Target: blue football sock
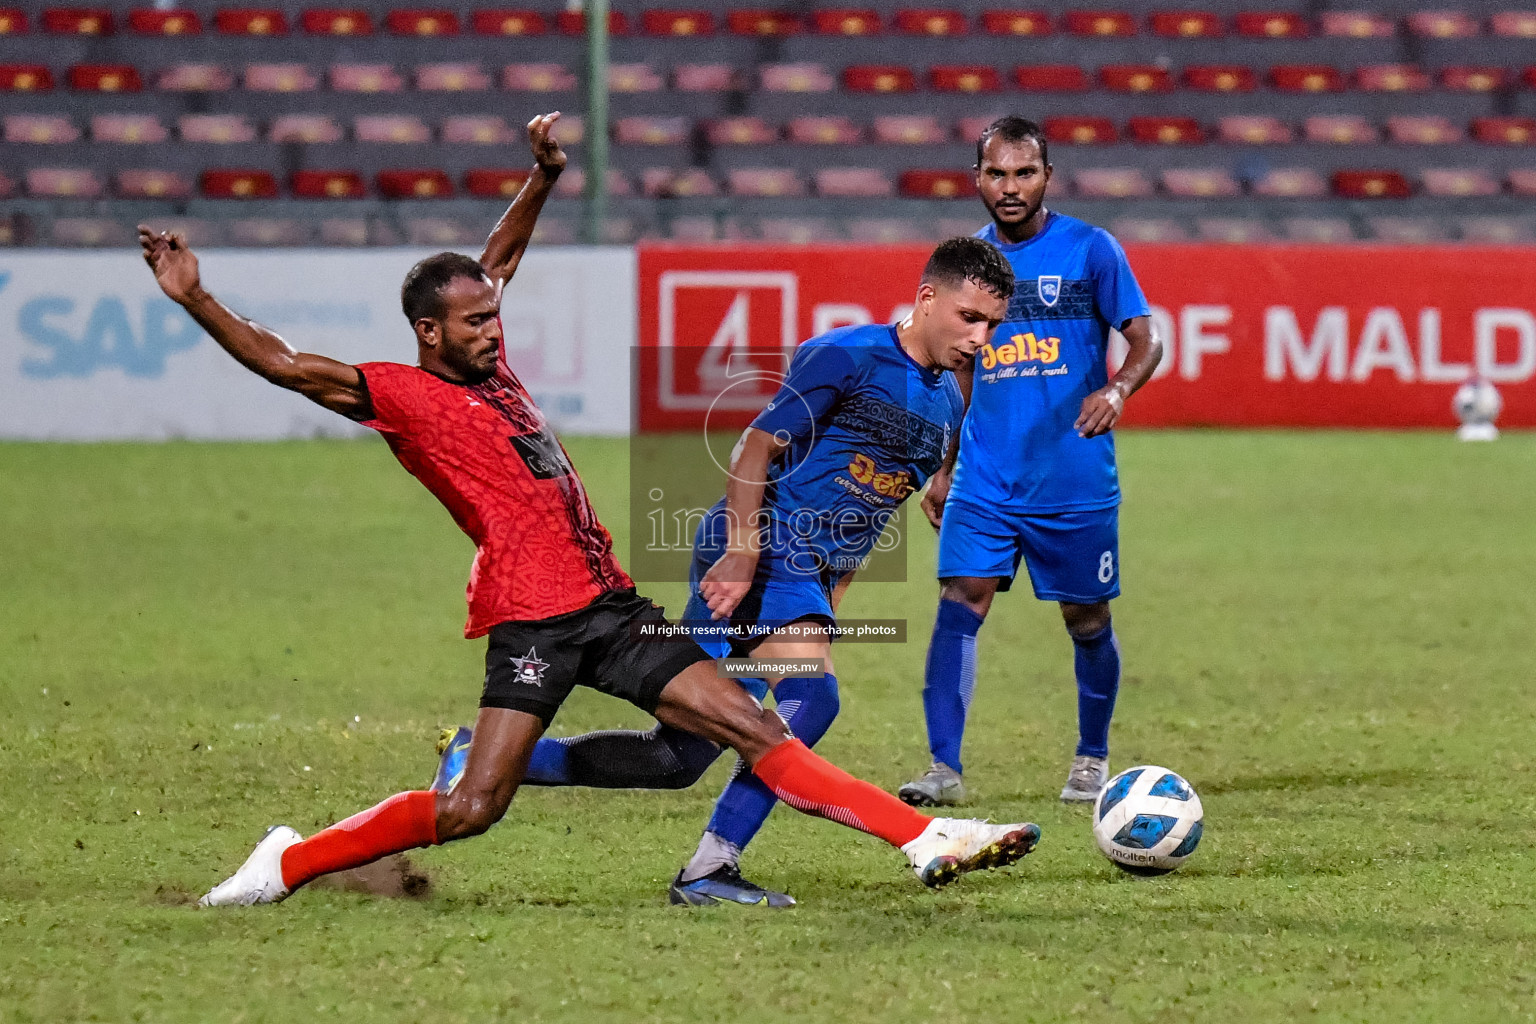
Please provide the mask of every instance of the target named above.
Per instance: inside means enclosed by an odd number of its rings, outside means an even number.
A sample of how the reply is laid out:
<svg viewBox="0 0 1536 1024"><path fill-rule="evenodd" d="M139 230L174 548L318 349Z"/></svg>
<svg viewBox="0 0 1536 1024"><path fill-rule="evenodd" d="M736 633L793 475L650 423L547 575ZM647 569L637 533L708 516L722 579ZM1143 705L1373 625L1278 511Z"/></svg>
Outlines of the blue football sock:
<svg viewBox="0 0 1536 1024"><path fill-rule="evenodd" d="M923 701L930 747L934 761L942 763L958 772L962 771L960 753L967 711L974 691L976 670L976 638L984 620L963 603L941 598L927 658Z"/></svg>
<svg viewBox="0 0 1536 1024"><path fill-rule="evenodd" d="M739 761L718 801L706 830L740 849L745 847L765 822L777 799L769 788ZM775 689L776 709L796 737L808 746L814 746L829 728L839 711L840 703L836 677L830 674L817 677L784 679Z"/></svg>
<svg viewBox="0 0 1536 1024"><path fill-rule="evenodd" d="M1073 637L1075 648L1075 672L1078 690L1078 706L1080 738L1075 754L1081 756L1108 757L1108 735L1117 694L1121 669L1119 645L1110 623L1097 633L1087 637Z"/></svg>

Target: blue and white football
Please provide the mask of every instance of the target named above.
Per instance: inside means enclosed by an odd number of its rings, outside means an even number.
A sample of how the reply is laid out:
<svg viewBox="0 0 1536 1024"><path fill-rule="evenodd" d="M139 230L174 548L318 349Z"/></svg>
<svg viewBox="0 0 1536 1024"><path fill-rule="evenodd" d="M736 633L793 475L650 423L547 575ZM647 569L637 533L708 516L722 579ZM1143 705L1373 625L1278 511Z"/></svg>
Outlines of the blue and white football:
<svg viewBox="0 0 1536 1024"><path fill-rule="evenodd" d="M1111 778L1099 795L1093 811L1093 832L1100 851L1120 868L1134 875L1161 875L1173 871L1193 854L1203 834L1203 810L1200 800L1186 780L1166 768L1144 765L1128 769Z"/></svg>

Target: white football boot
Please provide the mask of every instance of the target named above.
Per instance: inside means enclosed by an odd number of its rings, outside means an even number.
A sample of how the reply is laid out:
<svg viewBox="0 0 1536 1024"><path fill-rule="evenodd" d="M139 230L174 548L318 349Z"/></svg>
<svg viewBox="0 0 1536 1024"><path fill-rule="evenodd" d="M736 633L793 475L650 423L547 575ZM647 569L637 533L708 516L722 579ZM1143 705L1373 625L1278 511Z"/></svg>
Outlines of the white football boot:
<svg viewBox="0 0 1536 1024"><path fill-rule="evenodd" d="M1109 774L1107 758L1088 756L1076 756L1070 768L1067 781L1060 795L1061 802L1070 803L1094 803L1109 779Z"/></svg>
<svg viewBox="0 0 1536 1024"><path fill-rule="evenodd" d="M1039 826L1033 823L999 824L973 819L936 818L931 820L921 835L901 848L919 879L930 888L942 887L966 872L1010 865L1030 853L1038 843L1041 833Z"/></svg>
<svg viewBox="0 0 1536 1024"><path fill-rule="evenodd" d="M198 906L242 906L279 902L291 894L282 881L281 861L283 853L290 847L302 841L302 837L289 826L275 826L268 831L236 873L212 889L199 900Z"/></svg>

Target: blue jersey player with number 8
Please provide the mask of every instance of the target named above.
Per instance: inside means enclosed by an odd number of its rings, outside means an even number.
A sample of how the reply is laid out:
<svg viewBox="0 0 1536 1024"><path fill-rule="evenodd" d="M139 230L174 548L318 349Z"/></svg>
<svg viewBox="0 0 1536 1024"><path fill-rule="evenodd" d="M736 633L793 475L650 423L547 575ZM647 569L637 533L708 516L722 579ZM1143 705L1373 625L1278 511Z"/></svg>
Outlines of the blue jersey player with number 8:
<svg viewBox="0 0 1536 1024"><path fill-rule="evenodd" d="M1120 494L1111 432L1127 399L1149 379L1162 355L1145 300L1120 246L1106 231L1044 208L1043 199L1051 174L1046 139L1036 123L1011 115L991 123L978 139L977 184L993 222L977 235L997 245L1014 269L1016 286L1005 321L975 358L970 377L970 406L958 444L931 483L922 507L939 531L938 568L942 591L927 661L923 699L933 767L900 789L901 799L920 806L956 804L964 799L960 752L967 711L975 681L977 636L998 590L1007 590L1023 561L1038 599L1058 601L1075 650L1080 737L1061 800L1092 802L1108 779L1108 733L1120 677L1120 657L1108 603L1119 594L1118 509ZM1105 367L1110 329L1118 329L1130 346L1127 359L1112 378Z"/></svg>

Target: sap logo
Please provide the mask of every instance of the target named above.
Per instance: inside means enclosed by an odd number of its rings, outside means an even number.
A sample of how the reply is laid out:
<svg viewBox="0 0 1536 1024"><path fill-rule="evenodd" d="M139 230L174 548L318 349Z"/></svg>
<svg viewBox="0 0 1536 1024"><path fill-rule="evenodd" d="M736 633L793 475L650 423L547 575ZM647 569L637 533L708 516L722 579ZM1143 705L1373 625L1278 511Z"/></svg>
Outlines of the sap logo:
<svg viewBox="0 0 1536 1024"><path fill-rule="evenodd" d="M1060 357L1060 339L1053 337L1038 339L1032 332L1021 335L1014 335L1010 342L994 347L990 342L978 351L982 368L989 370L1001 365L1011 365L1019 363L1036 362L1046 365L1054 364Z"/></svg>
<svg viewBox="0 0 1536 1024"><path fill-rule="evenodd" d="M878 472L875 462L865 454L856 454L849 465L849 474L857 482L871 488L878 494L900 500L904 499L916 490L912 482L911 473L905 470L894 473Z"/></svg>
<svg viewBox="0 0 1536 1024"><path fill-rule="evenodd" d="M47 357L29 356L21 360L20 369L25 376L42 379L89 376L101 369L115 367L133 377L160 377L164 372L168 355L193 348L202 336L199 326L179 307L168 299L157 297L145 299L136 325L124 301L112 295L97 300L78 335L64 323L76 312L76 301L64 296L43 296L26 301L18 312L17 323L21 336L48 352Z"/></svg>

